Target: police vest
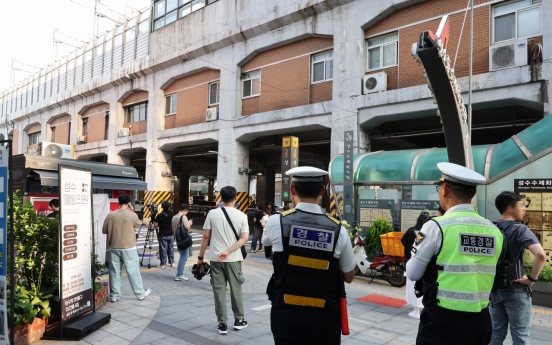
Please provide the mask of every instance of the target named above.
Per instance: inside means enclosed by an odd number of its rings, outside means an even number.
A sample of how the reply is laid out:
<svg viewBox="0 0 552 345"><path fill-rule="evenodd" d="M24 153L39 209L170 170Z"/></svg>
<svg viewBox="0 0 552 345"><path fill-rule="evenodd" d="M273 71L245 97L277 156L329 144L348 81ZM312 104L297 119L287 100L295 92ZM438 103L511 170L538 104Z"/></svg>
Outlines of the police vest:
<svg viewBox="0 0 552 345"><path fill-rule="evenodd" d="M436 274L431 274L433 281L427 284L436 287L436 301L438 306L446 309L465 312L479 312L488 306L490 293L492 289L498 260L503 246L503 236L493 223L472 211L461 211L434 218L441 230L442 236L442 244L438 255L434 256L432 268L436 270Z"/></svg>
<svg viewBox="0 0 552 345"><path fill-rule="evenodd" d="M281 215L281 235L284 252L274 252L273 256L274 274L267 291L274 307L287 307L323 311L339 311L340 278L339 261L333 255L338 240L341 227L340 222L330 216L322 214L315 214L295 209L291 209Z"/></svg>

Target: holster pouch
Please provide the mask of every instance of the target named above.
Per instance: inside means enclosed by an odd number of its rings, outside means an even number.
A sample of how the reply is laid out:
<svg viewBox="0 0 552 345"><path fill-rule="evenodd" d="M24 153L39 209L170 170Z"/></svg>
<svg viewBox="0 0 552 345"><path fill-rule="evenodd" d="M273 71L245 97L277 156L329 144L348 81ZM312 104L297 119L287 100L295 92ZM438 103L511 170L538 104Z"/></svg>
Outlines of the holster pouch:
<svg viewBox="0 0 552 345"><path fill-rule="evenodd" d="M268 300L272 300L273 293L273 289L275 282L274 275L273 273L269 281L266 289L266 293L268 296Z"/></svg>

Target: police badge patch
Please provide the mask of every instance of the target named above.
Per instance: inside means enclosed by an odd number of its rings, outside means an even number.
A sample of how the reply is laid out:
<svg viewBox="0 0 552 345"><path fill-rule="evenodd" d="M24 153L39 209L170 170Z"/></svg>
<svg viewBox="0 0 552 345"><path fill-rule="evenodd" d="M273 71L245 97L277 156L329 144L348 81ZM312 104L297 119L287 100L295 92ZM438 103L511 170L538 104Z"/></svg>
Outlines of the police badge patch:
<svg viewBox="0 0 552 345"><path fill-rule="evenodd" d="M425 239L426 235L420 231L417 236L415 240L415 244L416 246L420 245L423 241Z"/></svg>

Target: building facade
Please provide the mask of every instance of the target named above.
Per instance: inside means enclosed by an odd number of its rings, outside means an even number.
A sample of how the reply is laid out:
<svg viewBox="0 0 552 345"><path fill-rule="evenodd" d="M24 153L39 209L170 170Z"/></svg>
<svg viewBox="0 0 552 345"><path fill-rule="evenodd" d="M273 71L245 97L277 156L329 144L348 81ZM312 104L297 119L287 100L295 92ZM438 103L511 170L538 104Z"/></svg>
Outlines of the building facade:
<svg viewBox="0 0 552 345"><path fill-rule="evenodd" d="M148 184L149 190L187 192L189 175L205 176L217 181L216 189L233 184L240 192L247 192L252 173L257 177L257 198L263 203L273 200L275 174L280 173L282 136L299 136L300 155L298 163L327 169L331 158L343 152L343 132L355 130L355 145L360 152L441 147L446 145L432 96L423 77L423 71L411 54L412 45L424 30L436 31L442 15L450 15L451 33L447 49L467 105L469 41L469 16L463 0L270 0L263 1L237 0L159 0L141 14L2 93L0 111L2 132L12 137L14 153L37 153L40 141L75 145L76 159L91 160L135 166ZM552 48L546 43L552 36L552 2L539 0L474 0L473 82L473 144L499 143L549 114Z"/></svg>

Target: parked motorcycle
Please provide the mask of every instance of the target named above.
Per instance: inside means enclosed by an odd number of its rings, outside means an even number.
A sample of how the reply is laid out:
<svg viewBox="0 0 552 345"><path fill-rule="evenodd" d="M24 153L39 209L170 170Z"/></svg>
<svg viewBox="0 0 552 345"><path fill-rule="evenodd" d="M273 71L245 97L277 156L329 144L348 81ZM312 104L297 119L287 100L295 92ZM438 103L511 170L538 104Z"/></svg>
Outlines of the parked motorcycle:
<svg viewBox="0 0 552 345"><path fill-rule="evenodd" d="M366 256L365 248L365 244L362 236L357 235L354 242L354 253L357 261L357 265L355 268L355 275L363 275L371 278L370 283L376 278L386 280L393 286L398 287L403 287L406 283L406 277L404 276L405 268L405 257L389 256L377 251L374 251L375 257L371 263Z"/></svg>

